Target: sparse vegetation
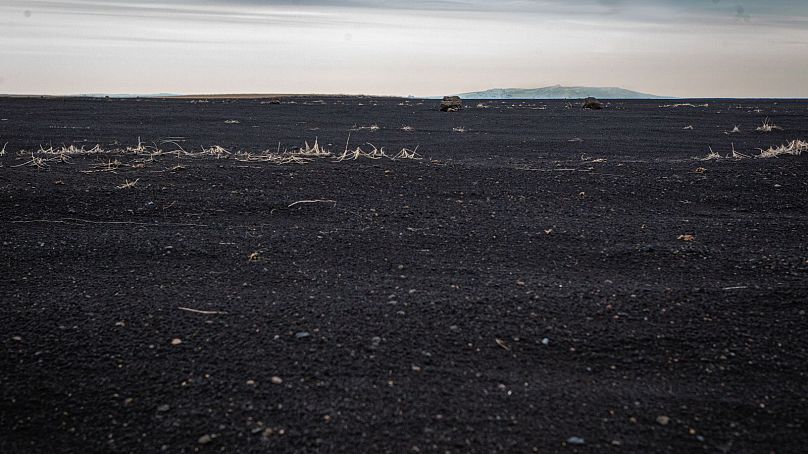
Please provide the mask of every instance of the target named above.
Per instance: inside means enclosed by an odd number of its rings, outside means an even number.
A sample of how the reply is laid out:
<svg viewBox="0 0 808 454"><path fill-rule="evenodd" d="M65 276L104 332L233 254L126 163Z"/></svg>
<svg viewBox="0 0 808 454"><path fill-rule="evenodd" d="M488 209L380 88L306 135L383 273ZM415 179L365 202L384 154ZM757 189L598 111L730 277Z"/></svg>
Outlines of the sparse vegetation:
<svg viewBox="0 0 808 454"><path fill-rule="evenodd" d="M758 158L772 158L784 155L800 156L804 151L808 151L808 142L800 140L793 140L787 144L776 147L771 147L766 150L761 149Z"/></svg>
<svg viewBox="0 0 808 454"><path fill-rule="evenodd" d="M377 131L381 129L377 124L373 124L369 126L360 126L354 125L351 129L351 131L355 131L368 130L372 132L373 132Z"/></svg>
<svg viewBox="0 0 808 454"><path fill-rule="evenodd" d="M318 138L315 138L314 144L310 147L307 141L304 143L304 147L293 153L298 156L319 157L326 157L331 156L331 153L324 148L319 145Z"/></svg>
<svg viewBox="0 0 808 454"><path fill-rule="evenodd" d="M202 153L192 154L190 155L195 156L208 156L213 157L219 159L225 158L231 155L232 153L226 149L218 145L215 145L208 148L202 148Z"/></svg>
<svg viewBox="0 0 808 454"><path fill-rule="evenodd" d="M690 103L679 103L675 104L661 105L660 108L671 108L690 107L694 108L701 107L709 107L708 103L698 105Z"/></svg>
<svg viewBox="0 0 808 454"><path fill-rule="evenodd" d="M763 132L783 131L783 128L778 126L773 123L769 121L769 118L766 118L761 126L757 127L755 131Z"/></svg>
<svg viewBox="0 0 808 454"><path fill-rule="evenodd" d="M32 151L31 153L31 159L20 164L10 167L19 167L26 166L35 167L39 169L43 169L47 167L47 160L41 157L36 156Z"/></svg>
<svg viewBox="0 0 808 454"><path fill-rule="evenodd" d="M397 154L392 158L390 158L394 160L407 159L419 160L423 158L417 153L418 146L415 150L411 150L406 148L404 148Z"/></svg>
<svg viewBox="0 0 808 454"><path fill-rule="evenodd" d="M134 155L143 157L131 164L123 164L119 159L109 159L105 162L91 165L88 170L83 170L82 173L110 172L118 170L122 165L135 169L143 168L147 163L152 162L158 157L168 156L197 158L232 159L242 162L265 162L279 165L292 164L307 164L319 158L334 157L335 162L362 158L375 159L387 158L392 160L409 159L417 160L422 158L417 151L405 148L392 156L387 154L384 149L368 143L369 151L362 148L349 149L350 134L345 149L340 156L335 156L320 143L317 137L311 146L306 140L303 146L293 150L281 149L280 142L276 151L251 152L243 151L234 152L219 145L204 147L199 151L187 151L174 141L166 140L160 142L176 145L176 149L166 152L157 145L145 146L139 137L137 146L105 149L99 145L89 148L71 145L58 148L41 146L36 152L20 151L21 156L30 154L30 159L13 167L30 166L40 168L48 167L48 162L57 161L68 162L71 157L97 155L120 156ZM171 171L185 168L181 166L175 166Z"/></svg>
<svg viewBox="0 0 808 454"><path fill-rule="evenodd" d="M107 172L111 172L117 170L123 164L117 159L113 160L109 159L106 163L100 163L91 165L89 170L81 171L84 173Z"/></svg>
<svg viewBox="0 0 808 454"><path fill-rule="evenodd" d="M701 161L706 161L722 159L722 156L718 153L712 150L711 146L709 149L710 150L708 154L704 157L700 158L695 158Z"/></svg>
<svg viewBox="0 0 808 454"><path fill-rule="evenodd" d="M120 185L116 186L117 189L130 189L135 187L139 181L139 179L134 179L136 180L131 181L127 179L125 182Z"/></svg>
<svg viewBox="0 0 808 454"><path fill-rule="evenodd" d="M764 150L759 148L760 153L754 156L757 158L773 158L785 155L799 156L804 152L808 151L808 142L800 140L794 140L786 144ZM725 159L732 159L737 160L750 158L753 156L738 152L733 143L731 153L724 157L710 148L710 152L705 157L699 158L694 158L700 161L707 161Z"/></svg>

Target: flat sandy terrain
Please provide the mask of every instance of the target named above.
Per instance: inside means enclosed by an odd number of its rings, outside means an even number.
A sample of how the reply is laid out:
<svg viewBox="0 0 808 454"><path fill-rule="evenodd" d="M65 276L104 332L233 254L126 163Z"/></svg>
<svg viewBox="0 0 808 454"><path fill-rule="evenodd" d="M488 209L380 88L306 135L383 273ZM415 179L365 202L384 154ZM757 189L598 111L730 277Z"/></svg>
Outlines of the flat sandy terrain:
<svg viewBox="0 0 808 454"><path fill-rule="evenodd" d="M603 111L586 111L562 101L490 101L450 114L437 111L438 101L365 98L295 98L274 106L263 100L152 100L0 99L0 186L0 453L103 452L369 452L800 453L808 447L808 155L700 161L708 152L755 154L762 148L808 138L808 101L692 101L694 106L660 107L669 101L612 101ZM388 156L416 147L421 159L337 159L350 135L350 149L383 147ZM265 162L275 154L317 139L333 156L295 157L296 163ZM784 130L756 132L767 117ZM72 144L86 152L59 151Z"/></svg>

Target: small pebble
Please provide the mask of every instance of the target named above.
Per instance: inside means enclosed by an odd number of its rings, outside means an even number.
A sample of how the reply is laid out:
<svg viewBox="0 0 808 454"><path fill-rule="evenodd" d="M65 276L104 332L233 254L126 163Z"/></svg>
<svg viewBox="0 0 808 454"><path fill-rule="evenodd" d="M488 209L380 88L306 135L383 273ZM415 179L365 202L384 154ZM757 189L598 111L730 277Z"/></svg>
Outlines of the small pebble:
<svg viewBox="0 0 808 454"><path fill-rule="evenodd" d="M661 415L656 418L657 423L664 426L669 424L670 420L671 419L667 416Z"/></svg>
<svg viewBox="0 0 808 454"><path fill-rule="evenodd" d="M170 406L168 404L165 404L158 406L157 409L158 412L166 412L170 410Z"/></svg>
<svg viewBox="0 0 808 454"><path fill-rule="evenodd" d="M182 340L178 338L174 338L171 342L171 345L180 345L182 342Z"/></svg>
<svg viewBox="0 0 808 454"><path fill-rule="evenodd" d="M206 444L210 443L213 439L211 435L206 434L200 437L199 436L198 443L201 444Z"/></svg>
<svg viewBox="0 0 808 454"><path fill-rule="evenodd" d="M295 337L299 339L304 338L311 336L310 332L302 331L301 332L297 332L295 335Z"/></svg>
<svg viewBox="0 0 808 454"><path fill-rule="evenodd" d="M575 436L574 436L567 438L567 443L571 445L581 445L585 444L585 440L583 438Z"/></svg>
<svg viewBox="0 0 808 454"><path fill-rule="evenodd" d="M549 338L543 338L541 341L542 344L546 346L549 345L550 341Z"/></svg>
<svg viewBox="0 0 808 454"><path fill-rule="evenodd" d="M283 383L283 381L281 377L277 376L272 376L271 379L271 383L277 385L279 385Z"/></svg>

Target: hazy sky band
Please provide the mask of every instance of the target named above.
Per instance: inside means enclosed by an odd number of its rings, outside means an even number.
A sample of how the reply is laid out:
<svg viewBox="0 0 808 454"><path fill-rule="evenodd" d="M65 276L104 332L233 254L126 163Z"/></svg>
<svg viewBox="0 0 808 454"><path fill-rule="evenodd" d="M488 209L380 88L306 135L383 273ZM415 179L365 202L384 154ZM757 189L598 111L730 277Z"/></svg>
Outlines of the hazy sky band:
<svg viewBox="0 0 808 454"><path fill-rule="evenodd" d="M258 1L34 1L0 0L0 68L0 92L65 94L95 92L135 93L160 92L309 92L435 95L497 87L535 87L553 84L615 86L666 95L710 97L808 97L808 1L764 1L690 0L454 1Z"/></svg>

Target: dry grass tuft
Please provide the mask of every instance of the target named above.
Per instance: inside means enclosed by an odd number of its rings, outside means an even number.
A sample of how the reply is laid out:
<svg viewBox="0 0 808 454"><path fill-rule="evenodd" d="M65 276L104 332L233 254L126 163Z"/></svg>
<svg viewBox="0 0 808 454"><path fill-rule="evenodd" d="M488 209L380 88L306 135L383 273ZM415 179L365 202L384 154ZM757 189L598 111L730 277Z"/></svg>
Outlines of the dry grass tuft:
<svg viewBox="0 0 808 454"><path fill-rule="evenodd" d="M713 151L711 147L710 148L709 147L710 151L705 157L695 159L702 161L706 161L722 159L722 156L718 153Z"/></svg>
<svg viewBox="0 0 808 454"><path fill-rule="evenodd" d="M215 145L208 148L202 148L202 152L198 153L186 153L186 155L195 156L208 156L220 159L229 157L232 153L228 150L218 145Z"/></svg>
<svg viewBox="0 0 808 454"><path fill-rule="evenodd" d="M290 154L281 154L267 151L267 152L253 154L248 152L239 152L233 155L233 159L242 162L261 162L279 165L292 164L304 164L312 162L312 158L301 157Z"/></svg>
<svg viewBox="0 0 808 454"><path fill-rule="evenodd" d="M132 181L127 180L122 184L115 187L118 189L130 189L135 187L139 181L139 179L136 179Z"/></svg>
<svg viewBox="0 0 808 454"><path fill-rule="evenodd" d="M122 164L118 159L113 160L109 159L106 163L102 163L94 164L90 166L90 170L82 171L82 173L110 172L117 170Z"/></svg>
<svg viewBox="0 0 808 454"><path fill-rule="evenodd" d="M408 159L415 160L419 160L423 157L417 153L418 146L413 150L409 150L411 149L404 148L397 154L391 158L393 160Z"/></svg>
<svg viewBox="0 0 808 454"><path fill-rule="evenodd" d="M738 152L735 148L733 143L731 153L726 156L722 156L722 155L712 150L710 146L710 151L707 156L700 158L694 158L700 161L707 161L725 159L733 159L737 160L750 158L751 156Z"/></svg>
<svg viewBox="0 0 808 454"><path fill-rule="evenodd" d="M10 167L19 167L26 166L35 167L39 169L43 169L47 167L47 160L41 157L37 157L32 151L31 154L31 159L27 161L17 165Z"/></svg>
<svg viewBox="0 0 808 454"><path fill-rule="evenodd" d="M768 118L766 118L761 126L757 127L755 131L763 132L783 131L783 128L778 126L771 122L770 122Z"/></svg>
<svg viewBox="0 0 808 454"><path fill-rule="evenodd" d="M293 153L293 155L299 156L314 157L328 157L332 154L324 148L320 146L318 142L318 138L315 138L314 146L310 146L306 140L304 143L304 147Z"/></svg>
<svg viewBox="0 0 808 454"><path fill-rule="evenodd" d="M341 162L347 160L356 160L363 156L367 154L360 148L362 147L358 147L353 150L345 149L341 155L335 158L335 162Z"/></svg>
<svg viewBox="0 0 808 454"><path fill-rule="evenodd" d="M373 124L369 126L360 126L354 125L351 129L351 131L355 131L368 130L372 132L373 132L377 131L381 129L377 124Z"/></svg>
<svg viewBox="0 0 808 454"><path fill-rule="evenodd" d="M800 156L804 151L808 151L808 142L800 140L793 140L787 144L776 147L771 147L766 150L760 150L760 154L755 157L760 158L773 158L785 155Z"/></svg>
<svg viewBox="0 0 808 454"><path fill-rule="evenodd" d="M745 154L743 154L735 150L734 143L732 145L732 152L730 156L733 159L737 159L735 160L750 158L750 156Z"/></svg>
<svg viewBox="0 0 808 454"><path fill-rule="evenodd" d="M681 103L677 104L671 104L658 106L661 108L671 108L690 107L694 108L701 107L709 107L709 104L704 103L706 104L697 105L690 103Z"/></svg>

